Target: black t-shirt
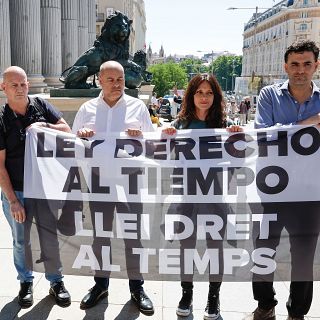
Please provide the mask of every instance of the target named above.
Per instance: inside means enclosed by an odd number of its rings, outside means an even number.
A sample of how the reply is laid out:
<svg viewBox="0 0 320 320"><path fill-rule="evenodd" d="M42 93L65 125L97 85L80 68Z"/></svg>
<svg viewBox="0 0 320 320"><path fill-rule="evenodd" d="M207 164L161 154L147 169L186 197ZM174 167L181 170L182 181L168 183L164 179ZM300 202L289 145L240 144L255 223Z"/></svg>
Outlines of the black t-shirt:
<svg viewBox="0 0 320 320"><path fill-rule="evenodd" d="M0 150L6 150L6 156L5 165L7 170L14 190L17 191L23 191L24 162L25 142L26 128L36 122L46 122L55 124L62 118L62 113L57 110L50 104L46 101L38 97L33 98L29 97L29 104L25 115L16 114L7 104L2 108L2 112L0 114Z"/></svg>

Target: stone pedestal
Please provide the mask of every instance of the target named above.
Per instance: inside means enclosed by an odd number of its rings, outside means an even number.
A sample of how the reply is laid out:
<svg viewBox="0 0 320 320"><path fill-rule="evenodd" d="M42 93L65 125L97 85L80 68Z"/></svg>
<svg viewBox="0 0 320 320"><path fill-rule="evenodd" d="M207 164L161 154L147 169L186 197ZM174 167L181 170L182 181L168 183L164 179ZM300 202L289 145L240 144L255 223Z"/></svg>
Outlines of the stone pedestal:
<svg viewBox="0 0 320 320"><path fill-rule="evenodd" d="M141 85L141 87L139 89L139 94L144 95L149 95L151 96L153 92L155 85L147 84L145 85Z"/></svg>
<svg viewBox="0 0 320 320"><path fill-rule="evenodd" d="M145 85L141 85L141 87L139 89L139 99L140 99L148 106L149 102L150 103L154 87L156 86L154 85L149 84Z"/></svg>
<svg viewBox="0 0 320 320"><path fill-rule="evenodd" d="M67 89L61 88L59 89L51 89L50 92L50 97L58 97L75 98L88 97L92 98L96 97L100 94L101 88L81 89ZM138 98L138 89L125 89L125 93L133 97Z"/></svg>
<svg viewBox="0 0 320 320"><path fill-rule="evenodd" d="M139 90L137 89L127 89L126 87L125 92L126 94L133 97L138 98Z"/></svg>
<svg viewBox="0 0 320 320"><path fill-rule="evenodd" d="M100 88L82 89L66 89L62 88L60 89L51 89L50 92L50 97L75 97L73 98L88 97L93 98L98 96L101 90Z"/></svg>

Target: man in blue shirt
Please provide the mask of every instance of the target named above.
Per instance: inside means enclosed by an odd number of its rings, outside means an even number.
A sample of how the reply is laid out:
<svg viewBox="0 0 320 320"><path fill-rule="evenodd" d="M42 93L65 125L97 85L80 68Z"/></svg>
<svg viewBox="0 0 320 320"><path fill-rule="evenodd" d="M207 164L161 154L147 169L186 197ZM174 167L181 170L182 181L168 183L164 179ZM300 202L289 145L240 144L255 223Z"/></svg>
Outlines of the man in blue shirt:
<svg viewBox="0 0 320 320"><path fill-rule="evenodd" d="M285 70L288 75L288 80L281 84L276 84L262 88L258 99L257 110L255 121L255 128L263 128L281 125L299 124L300 125L315 125L320 127L320 106L319 89L312 80L313 75L316 71L318 67L319 48L311 41L302 41L292 44L286 51L284 57L285 62L284 66ZM291 272L292 281L290 285L290 295L287 303L288 315L288 320L296 320L303 319L308 312L311 306L313 285L312 281L295 281ZM273 278L266 282L253 281L253 289L254 299L258 301L258 308L246 319L263 320L275 320L275 307L277 303L273 286ZM276 236L275 247L279 242L281 231L284 227L288 230L290 236L291 252L293 257L296 246L301 246L310 252L310 256L313 257L317 238L315 235L310 243L308 238L301 237L297 240L297 228L303 229L304 227L288 220L294 221L297 219L286 219L285 215L292 212L289 205L287 208L281 209L284 213L284 217L280 223L282 223L275 232ZM312 263L305 267L312 275ZM292 258L292 271L295 267L296 256ZM257 238L254 246L258 247L261 245ZM309 219L313 219L315 212L310 213ZM294 213L296 218L300 214ZM315 220L312 224L316 224Z"/></svg>

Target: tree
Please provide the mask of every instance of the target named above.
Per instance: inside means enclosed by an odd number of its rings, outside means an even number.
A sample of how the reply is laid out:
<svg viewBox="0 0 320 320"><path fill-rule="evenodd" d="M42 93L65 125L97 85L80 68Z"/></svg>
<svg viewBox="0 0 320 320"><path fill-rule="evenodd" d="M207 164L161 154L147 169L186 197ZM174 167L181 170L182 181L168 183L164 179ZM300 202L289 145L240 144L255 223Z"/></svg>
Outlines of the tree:
<svg viewBox="0 0 320 320"><path fill-rule="evenodd" d="M234 80L236 76L240 76L241 75L242 63L242 56L235 56L231 55L233 56L220 56L215 60L213 62L210 67L211 71L212 70L220 84L222 88L225 88L225 80L221 78L223 77L227 79L227 87L229 90L234 89Z"/></svg>
<svg viewBox="0 0 320 320"><path fill-rule="evenodd" d="M167 62L169 63L164 63L153 65L148 68L148 71L152 73L153 77L151 84L155 85L154 91L155 90L159 96L164 96L165 94L169 94L169 90L174 88L175 86L179 89L185 89L187 85L187 74L184 68L183 69L180 65L173 62Z"/></svg>
<svg viewBox="0 0 320 320"><path fill-rule="evenodd" d="M181 65L179 66L183 67L186 72L188 76L189 81L190 80L193 74L203 73L207 73L208 71L208 67L205 66L201 60L202 59L197 59L187 58L178 63Z"/></svg>

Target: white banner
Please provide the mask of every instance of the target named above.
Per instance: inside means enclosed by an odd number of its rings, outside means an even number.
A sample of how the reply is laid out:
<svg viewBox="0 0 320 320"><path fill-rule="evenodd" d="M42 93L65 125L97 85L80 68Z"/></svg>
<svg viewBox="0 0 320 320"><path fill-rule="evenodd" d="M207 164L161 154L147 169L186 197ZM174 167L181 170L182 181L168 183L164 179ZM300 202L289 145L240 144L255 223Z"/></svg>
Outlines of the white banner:
<svg viewBox="0 0 320 320"><path fill-rule="evenodd" d="M123 133L106 136L99 134L88 140L77 138L73 135L47 129L30 128L26 140L24 191L28 216L26 227L27 244L30 236L31 247L26 248L28 265L33 269L52 273L63 267L63 273L165 280L206 280L205 274L215 280L250 281L255 278L272 281L276 273L276 279L310 280L320 278L319 263L320 255L316 253L320 222L320 172L318 163L320 142L320 133L316 127L289 126L276 129L255 130L231 134L222 129L183 130L172 136L157 133L145 133L141 138L132 138Z"/></svg>
<svg viewBox="0 0 320 320"><path fill-rule="evenodd" d="M320 193L315 191L318 187L320 172L318 168L320 134L316 128L294 126L277 130L270 129L251 131L231 135L221 129L191 130L178 131L176 136L161 135L161 133L147 133L140 139L118 134L106 137L98 134L91 140L82 140L73 135L46 129L33 128L28 132L25 165L25 196L29 198L37 198L104 201L141 201L145 203L163 202L168 203L176 201L205 203L210 202L235 203L239 202L276 202L299 201L320 201ZM77 181L78 176L83 178L81 189Z"/></svg>

